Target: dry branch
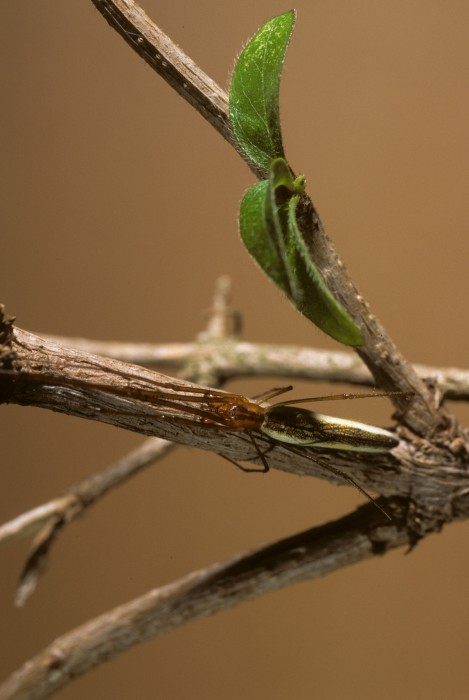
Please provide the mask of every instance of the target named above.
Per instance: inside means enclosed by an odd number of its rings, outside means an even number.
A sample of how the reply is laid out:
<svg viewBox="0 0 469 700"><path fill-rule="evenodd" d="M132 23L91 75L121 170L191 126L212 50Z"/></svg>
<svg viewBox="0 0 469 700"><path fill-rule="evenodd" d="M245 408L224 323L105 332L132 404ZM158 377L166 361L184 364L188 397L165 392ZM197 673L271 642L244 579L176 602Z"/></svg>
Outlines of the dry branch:
<svg viewBox="0 0 469 700"><path fill-rule="evenodd" d="M108 612L57 639L46 649L13 674L0 689L0 700L22 699L27 700L45 698L64 686L71 680L132 647L149 639L169 632L183 625L259 596L308 579L313 579L403 545L409 541L405 529L383 523L383 516L372 506L366 505L353 514L334 522L307 531L223 563L192 574L169 585L151 591L141 597ZM392 513L396 521L406 519L397 502Z"/></svg>
<svg viewBox="0 0 469 700"><path fill-rule="evenodd" d="M211 424L178 422L173 416L166 417L153 407L132 395L141 390L155 390L155 380L170 393L175 385L182 391L189 391L198 385L114 360L92 355L54 343L20 329L10 328L8 341L3 347L13 369L0 375L0 402L34 406L106 423L142 434L212 451L238 461L259 461L251 442L245 434L222 429ZM346 467L350 473L365 473L369 488L383 494L406 495L408 490L408 484L403 482L403 494L397 492L395 474L401 458L403 464L412 458L403 441L393 454L335 453L331 459L331 451L315 449L311 454L319 456L324 462ZM320 476L333 481L338 481L312 461L305 449L305 458L295 454L294 460L288 449L261 435L257 439L261 445L269 449L269 465L298 475ZM204 409L202 399L200 405L193 401L187 404L187 410ZM180 406L184 408L184 401L180 399Z"/></svg>
<svg viewBox="0 0 469 700"><path fill-rule="evenodd" d="M253 343L241 341L236 337L220 338L219 343L201 338L196 342L155 344L120 341L104 341L46 334L44 339L92 354L96 354L124 362L167 371L171 374L177 375L185 369L188 363L199 360L203 363L211 362L217 379L216 386L234 378L249 377L287 377L291 380L307 380L375 387L376 382L368 369L354 352L337 350L331 350L283 344ZM440 403L446 400L469 401L469 370L453 367L437 367L414 363L413 367L419 378L432 388Z"/></svg>
<svg viewBox="0 0 469 700"><path fill-rule="evenodd" d="M75 520L112 490L124 484L143 469L164 456L175 447L175 444L159 438L149 438L140 446L104 470L87 477L73 486L63 495L26 513L0 526L0 545L21 537L35 535L30 552L19 581L15 597L15 605L22 606L35 590L40 576L47 562L52 544L65 527Z"/></svg>
<svg viewBox="0 0 469 700"><path fill-rule="evenodd" d="M0 699L46 697L71 679L136 644L198 618L232 606L256 596L308 578L322 575L400 546L410 544L452 520L467 517L469 510L469 489L467 473L467 436L440 405L434 391L426 385L398 351L356 290L324 230L315 208L311 202L300 224L311 253L332 292L360 326L367 343L358 351L370 371L375 383L387 390L415 391L415 399L407 412L404 402L398 405L401 443L392 454L373 457L335 453L333 465L350 468L353 475L366 480L365 486L387 497L386 508L392 512L393 524L369 504L339 521L308 531L188 577L150 593L94 620L64 636L14 674L0 690ZM154 415L151 407L125 393L128 388L150 387L154 376L150 371L67 348L4 324L2 337L4 367L25 371L20 380L3 374L0 384L0 400L44 407L109 423L138 432L212 450L239 460L253 458L252 445L242 436L206 426L181 425ZM94 5L135 51L210 122L231 144L235 146L227 118L227 95L166 37L132 0L93 0ZM324 476L323 470L306 457L292 456L286 449L268 442L270 465L301 475ZM189 385L180 380L170 380L182 387ZM327 461L331 456L321 452L321 459Z"/></svg>

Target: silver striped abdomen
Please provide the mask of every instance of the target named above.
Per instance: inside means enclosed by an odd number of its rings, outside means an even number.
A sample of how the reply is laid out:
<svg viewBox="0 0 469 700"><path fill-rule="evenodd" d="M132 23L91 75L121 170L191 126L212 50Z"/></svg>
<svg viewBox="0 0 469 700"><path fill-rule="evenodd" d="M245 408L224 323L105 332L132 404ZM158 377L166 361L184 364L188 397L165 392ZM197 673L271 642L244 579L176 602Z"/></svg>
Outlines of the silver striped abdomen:
<svg viewBox="0 0 469 700"><path fill-rule="evenodd" d="M384 429L351 420L338 418L291 406L283 406L279 405L266 409L264 420L260 429L265 434L281 442L299 445L368 452L386 452L396 447L399 441L392 433Z"/></svg>

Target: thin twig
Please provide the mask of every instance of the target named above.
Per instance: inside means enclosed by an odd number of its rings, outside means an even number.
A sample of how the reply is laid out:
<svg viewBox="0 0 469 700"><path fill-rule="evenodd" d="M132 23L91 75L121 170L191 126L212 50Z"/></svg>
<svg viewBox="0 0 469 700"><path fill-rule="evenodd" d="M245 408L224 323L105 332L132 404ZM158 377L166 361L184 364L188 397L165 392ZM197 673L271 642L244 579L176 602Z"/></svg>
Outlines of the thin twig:
<svg viewBox="0 0 469 700"><path fill-rule="evenodd" d="M59 533L63 532L64 526L71 523L111 490L122 485L141 470L164 456L171 450L175 448L176 444L157 438L150 438L136 449L117 461L106 469L82 480L60 497L42 505L0 526L0 545L9 541L37 533L33 541L32 546L18 584L15 596L15 605L22 606L35 590L40 576L44 569L52 546Z"/></svg>
<svg viewBox="0 0 469 700"><path fill-rule="evenodd" d="M185 100L190 104L236 149L237 144L228 119L228 98L226 92L213 80L162 31L148 16L139 5L131 0L92 0L93 4L109 24L144 61L156 72ZM260 173L249 161L245 159L255 174Z"/></svg>
<svg viewBox="0 0 469 700"><path fill-rule="evenodd" d="M104 470L84 479L72 487L63 495L45 503L3 524L0 528L0 545L34 534L52 519L58 519L70 522L112 489L122 484L149 464L163 457L175 445L159 438L149 438L135 450L126 455Z"/></svg>
<svg viewBox="0 0 469 700"><path fill-rule="evenodd" d="M371 506L366 505L353 514L324 526L318 527L204 570L194 572L180 580L152 591L96 618L57 639L46 649L13 674L0 689L0 700L21 699L26 700L45 698L65 685L71 680L138 644L176 629L185 624L265 594L305 580L310 580L409 543L409 537L405 527L385 523L382 515ZM405 516L397 503L392 513L396 523Z"/></svg>
<svg viewBox="0 0 469 700"><path fill-rule="evenodd" d="M373 376L357 355L349 351L326 350L302 346L244 342L233 338L225 338L222 342L205 339L198 342L157 344L91 340L80 338L50 335L45 335L44 339L89 353L100 355L121 361L169 371L176 374L195 358L211 358L219 382L223 383L229 379L247 377L281 377L290 379L309 380L365 386L377 386ZM421 379L431 383L440 400L469 401L469 370L455 367L438 367L414 363L414 369Z"/></svg>

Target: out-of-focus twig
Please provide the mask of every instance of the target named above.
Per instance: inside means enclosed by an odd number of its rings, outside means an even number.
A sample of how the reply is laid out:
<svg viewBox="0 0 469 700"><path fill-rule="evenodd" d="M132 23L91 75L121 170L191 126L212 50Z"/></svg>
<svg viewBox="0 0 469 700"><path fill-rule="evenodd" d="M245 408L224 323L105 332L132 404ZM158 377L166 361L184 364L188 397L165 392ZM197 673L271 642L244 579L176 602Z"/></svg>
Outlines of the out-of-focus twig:
<svg viewBox="0 0 469 700"><path fill-rule="evenodd" d="M30 552L20 578L15 597L15 604L22 606L34 591L49 556L51 546L65 526L83 514L87 509L111 490L123 484L142 469L166 455L170 450L176 448L175 444L159 438L149 438L138 448L117 461L106 469L82 480L63 495L31 510L0 526L0 545L10 540L35 534Z"/></svg>
<svg viewBox="0 0 469 700"><path fill-rule="evenodd" d="M198 342L157 344L91 340L50 335L44 335L46 339L93 354L98 354L121 361L138 364L150 368L157 368L177 374L195 357L208 357L212 359L219 381L224 382L232 378L251 377L282 377L290 379L309 380L365 386L375 386L375 381L370 372L357 355L349 351L331 350L301 346L245 342L234 338L227 338L222 342L205 339ZM469 370L455 367L437 367L414 363L414 369L423 380L430 383L437 392L440 400L469 401Z"/></svg>
<svg viewBox="0 0 469 700"><path fill-rule="evenodd" d="M0 688L0 700L12 700L18 698L28 700L45 698L66 685L71 680L145 640L167 633L187 623L215 613L256 597L308 579L313 579L408 543L408 533L405 528L384 522L383 517L372 505L366 505L353 514L324 526L318 527L192 574L171 584L152 591L98 617L55 640L50 646L19 669ZM397 524L403 515L398 504L392 512Z"/></svg>

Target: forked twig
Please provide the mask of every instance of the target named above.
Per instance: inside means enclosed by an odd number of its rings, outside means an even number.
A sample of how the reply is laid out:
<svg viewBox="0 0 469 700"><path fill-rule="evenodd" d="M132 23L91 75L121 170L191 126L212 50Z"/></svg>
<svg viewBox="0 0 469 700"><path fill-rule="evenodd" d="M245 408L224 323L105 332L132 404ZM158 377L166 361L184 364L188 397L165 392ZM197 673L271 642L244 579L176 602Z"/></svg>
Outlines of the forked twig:
<svg viewBox="0 0 469 700"><path fill-rule="evenodd" d="M177 445L159 438L149 438L140 446L104 470L82 480L61 496L31 510L0 526L0 545L9 541L34 534L32 546L18 584L15 599L16 605L22 606L34 591L46 564L52 545L65 526L75 520L111 490L120 486L143 469L164 456Z"/></svg>
<svg viewBox="0 0 469 700"><path fill-rule="evenodd" d="M305 213L298 223L313 259L321 271L330 290L354 319L358 319L366 343L356 350L370 370L378 386L387 391L413 392L416 397L413 407L406 415L407 425L418 434L425 436L434 433L442 424L442 412L438 410L431 391L420 379L412 367L402 355L372 313L367 304L354 285L344 265L340 260L313 204L310 200ZM205 118L212 124L227 141L237 148L228 120L228 99L224 91L195 64L145 13L134 0L91 0L106 20L141 57Z"/></svg>
<svg viewBox="0 0 469 700"><path fill-rule="evenodd" d="M392 498L385 503L394 518L391 525L370 505L363 506L354 514L200 572L147 594L90 622L59 639L20 669L0 689L0 699L46 697L75 677L136 644L198 618L299 581L322 575L407 543L411 545L446 522L469 515L465 437L449 414L440 408L434 394L417 375L384 332L353 285L325 232L312 203L300 225L319 269L324 270L328 286L353 317L360 320L367 343L359 352L378 384L387 390L414 391L417 397L399 432L403 440L393 456L367 461L366 474L373 489ZM226 95L150 21L133 0L93 0L94 5L129 44L231 143L235 145L228 125ZM90 388L42 386L16 386L12 399L103 420L103 413L108 422L145 433L157 434L191 444L211 448L239 459L249 456L250 446L239 437L205 429L201 436L191 427L190 435L179 425L148 417L144 427L136 414L128 418L129 406L139 406L123 396L108 397L105 392ZM41 358L47 367L70 378L72 370L100 377L102 384L116 385L123 381L123 373L132 371L137 387L149 380L144 369L125 370L112 362L89 358L81 351L67 351L65 364L60 365L52 343L43 342L24 331L15 331L14 339L20 360ZM278 446L269 455L269 464L298 473L319 474L306 458L292 457ZM358 471L365 466L349 456L338 456L333 463L352 462Z"/></svg>

